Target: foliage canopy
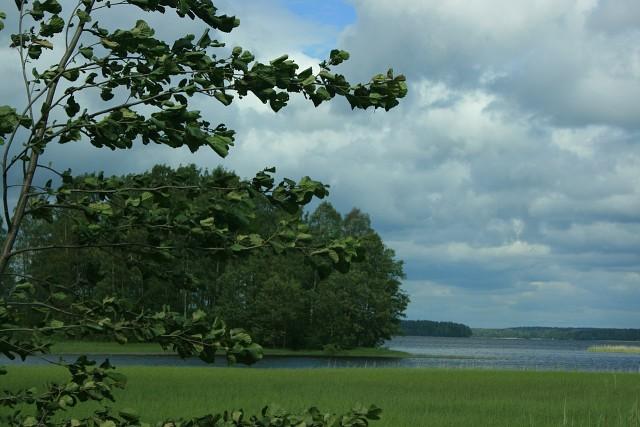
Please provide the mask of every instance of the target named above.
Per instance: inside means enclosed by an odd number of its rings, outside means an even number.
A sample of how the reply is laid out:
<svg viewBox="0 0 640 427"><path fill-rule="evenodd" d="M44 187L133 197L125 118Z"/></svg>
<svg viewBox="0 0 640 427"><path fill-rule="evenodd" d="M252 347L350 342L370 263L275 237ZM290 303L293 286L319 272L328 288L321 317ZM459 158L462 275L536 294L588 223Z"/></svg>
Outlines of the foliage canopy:
<svg viewBox="0 0 640 427"><path fill-rule="evenodd" d="M388 71L363 84L352 84L332 69L350 57L345 51L333 50L317 69L302 69L285 55L266 63L256 62L254 54L240 47L229 49L216 38L240 25L237 18L221 14L210 0L82 0L63 4L57 0L16 0L8 14L17 24L17 32L10 35L11 45L19 53L26 104L21 110L9 105L0 106L0 142L3 146L2 169L3 213L7 229L0 254L3 293L0 299L0 353L10 358L32 356L47 352L52 334L82 335L100 333L122 342L132 339L157 342L164 347L173 347L183 357L196 356L210 363L220 351L232 362L253 363L261 358L261 349L244 330L234 328L198 309L187 315L165 308L155 311L140 309L127 300L108 295L100 299L71 292L67 284L54 280L36 280L11 268L10 261L23 253L98 248L123 248L142 259L169 259L179 252L204 252L212 259L240 256L264 248L278 252L297 251L316 265L326 264L343 271L361 254L355 238L340 238L313 248L307 244L309 233L296 214L315 197L324 198L328 187L308 177L274 183L273 168L265 169L248 181L217 175L191 186L176 176L160 185L151 184L143 177L130 184L117 177L92 176L76 177L41 163L41 157L50 144L89 143L99 148L126 149L138 143L213 150L223 158L234 144L235 132L222 124L214 124L190 106L194 97L207 97L225 106L251 93L276 112L286 106L292 93L305 97L317 106L336 97L344 97L353 108L393 108L408 91L403 76ZM67 366L72 378L65 384L52 384L42 395L30 390L5 393L0 399L0 406L34 405L33 415L16 410L6 419L10 426L142 426L135 413L100 410L85 419L58 420L58 413L81 402L111 400L113 387L124 386L124 378L106 362L98 366L84 357ZM324 415L314 409L303 415L265 413L247 418L240 412L217 414L165 425L199 426L230 425L264 426L279 425L363 425L378 417L378 408L358 409L343 416ZM198 20L208 28L198 37L191 34L179 36L170 44L160 39L143 19L128 29L110 29L99 22L105 15L119 8L137 14L175 12L179 18ZM21 246L20 229L27 220L55 220L54 211L74 211L86 217L85 227L76 231L82 238L74 245ZM247 232L258 202L284 214L278 226L268 235ZM51 179L40 185L38 175L56 173L60 186ZM203 193L213 194L207 203L189 203ZM184 198L169 197L172 190L184 190ZM102 99L98 105L80 103L81 99ZM18 185L8 183L13 176L20 176ZM42 65L59 54L53 65ZM138 239L140 233L149 237L144 243ZM1 13L1 30L7 14Z"/></svg>

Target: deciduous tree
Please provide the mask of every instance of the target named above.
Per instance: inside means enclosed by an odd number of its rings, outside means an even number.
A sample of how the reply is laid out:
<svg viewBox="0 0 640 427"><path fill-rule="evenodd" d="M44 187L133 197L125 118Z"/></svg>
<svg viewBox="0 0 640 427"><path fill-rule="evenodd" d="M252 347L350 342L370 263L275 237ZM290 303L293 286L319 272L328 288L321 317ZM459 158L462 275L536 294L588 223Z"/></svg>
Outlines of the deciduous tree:
<svg viewBox="0 0 640 427"><path fill-rule="evenodd" d="M223 158L234 143L235 132L191 107L194 97L204 97L225 106L249 94L277 111L286 106L292 93L302 95L316 106L335 97L344 97L353 108L393 108L406 93L404 78L389 71L364 84L352 84L332 69L350 57L346 52L334 49L318 69L302 69L285 55L266 63L256 61L252 53L240 47L227 48L218 37L240 25L237 18L221 14L210 0L84 0L62 3L57 0L16 0L0 18L17 22L17 33L11 35L11 45L18 53L26 100L21 106L0 105L0 141L3 145L2 170L3 214L7 229L0 253L0 266L5 296L0 299L0 352L9 357L25 357L47 352L52 333L80 336L89 332L104 334L124 343L129 340L153 341L176 350L182 356L197 356L210 363L217 352L225 353L229 361L252 363L261 358L261 349L243 330L227 328L224 322L196 309L188 316L167 309L155 312L139 309L126 300L108 296L99 300L73 294L64 284L54 280L35 281L28 277L7 276L10 261L24 254L46 251L124 248L141 259L171 260L175 253L204 252L212 258L237 256L266 247L277 252L300 249L310 258L324 259L343 270L359 252L354 238L328 242L321 248L309 248L307 229L294 217L281 223L269 236L252 233L248 228L258 199L285 213L296 213L314 197L326 197L327 187L307 177L274 183L273 169L265 169L248 181L229 180L226 176L215 176L196 186L178 178L158 184L145 176L133 183L117 177L107 178L99 174L77 178L42 163L41 158L51 144L91 144L97 148L126 149L138 143L213 150ZM112 399L112 389L125 383L107 362L97 366L83 357L67 366L72 378L67 384L53 384L41 395L30 390L6 393L0 399L0 405L12 407L25 403L35 405L35 415L16 411L6 420L10 426L124 426L141 425L135 413L100 410L85 419L54 421L60 411L84 401ZM368 419L377 417L377 409L361 409L341 417L326 418L315 410L300 416L267 412L250 419L238 413L210 415L183 422L183 426L244 425L325 425L365 425ZM87 219L77 241L62 245L17 246L21 227L28 218L58 220L53 212L74 211ZM178 35L171 44L161 40L142 18L129 29L107 29L101 16L119 9L144 16L149 13L175 13L178 19L198 20L208 27L197 37L191 34ZM217 193L208 203L189 203L205 190ZM80 104L93 94L101 103ZM170 195L173 190L181 190L185 196L176 200ZM180 245L172 244L174 234L184 235ZM59 55L51 66L40 60ZM59 178L48 180L37 177L52 173ZM14 176L20 177L17 183L8 182Z"/></svg>

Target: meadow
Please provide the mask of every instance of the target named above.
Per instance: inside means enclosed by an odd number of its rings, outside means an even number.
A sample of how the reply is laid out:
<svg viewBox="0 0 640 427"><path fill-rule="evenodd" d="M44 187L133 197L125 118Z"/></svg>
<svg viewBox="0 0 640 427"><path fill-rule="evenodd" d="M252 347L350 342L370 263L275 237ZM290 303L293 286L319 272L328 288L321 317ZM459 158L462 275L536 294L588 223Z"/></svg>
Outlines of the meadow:
<svg viewBox="0 0 640 427"><path fill-rule="evenodd" d="M118 393L117 397L127 396L127 400L117 403L115 407L136 408L146 421L156 421L172 416L184 416L240 408L256 413L266 404L295 410L317 405L323 411L343 411L358 403L367 405L373 403L383 408L383 419L371 425L381 427L478 426L640 426L640 375L632 373L597 373L426 369L324 369L294 370L215 368L127 367L120 370L130 378L127 390ZM63 369L56 367L27 366L11 368L9 375L2 377L2 389L15 389L64 377Z"/></svg>

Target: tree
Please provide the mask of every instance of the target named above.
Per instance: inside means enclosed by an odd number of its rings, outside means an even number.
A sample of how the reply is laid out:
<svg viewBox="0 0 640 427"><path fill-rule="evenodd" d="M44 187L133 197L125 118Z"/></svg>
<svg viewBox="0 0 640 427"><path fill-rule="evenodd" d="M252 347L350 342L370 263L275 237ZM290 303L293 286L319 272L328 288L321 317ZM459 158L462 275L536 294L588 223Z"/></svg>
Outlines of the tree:
<svg viewBox="0 0 640 427"><path fill-rule="evenodd" d="M325 236L358 238L366 254L365 259L352 265L349 272L321 278L314 267L306 263L303 255L294 253L278 254L261 252L240 258L215 259L213 265L206 253L173 253L174 259L169 263L142 258L122 249L95 249L81 257L60 252L44 251L33 254L25 272L36 280L49 280L60 275L70 274L74 285L69 289L76 294L103 297L112 295L133 300L137 306L159 311L166 304L174 311L187 312L196 307L227 320L231 324L243 325L253 338L270 347L309 348L320 349L329 344L343 348L377 345L397 332L397 325L406 307L407 298L400 289L400 280L403 276L402 266L373 229L368 215L355 208L343 218L329 203L323 202L304 221L310 228L314 245L330 240ZM85 228L69 225L67 215L50 223L40 221L29 222L22 233L37 239L40 245L66 244L80 241L75 230ZM157 166L143 175L168 179L173 175L187 177L189 183L194 185L212 174L237 179L234 175L219 168L210 173L190 166L173 169L163 166ZM261 204L249 225L249 231L262 235L272 235L284 217L266 204ZM178 247L184 246L184 236L175 233L166 244ZM206 203L207 199L216 195L204 191L189 203ZM150 244L149 236L136 235L138 244ZM173 200L181 199L182 193L171 194ZM88 221L80 216L73 221Z"/></svg>
<svg viewBox="0 0 640 427"><path fill-rule="evenodd" d="M315 288L317 295L316 316L324 322L328 322L328 327L319 341L334 344L340 347L376 346L399 331L399 321L408 303L408 297L401 291L400 287L404 274L401 261L395 260L395 254L392 249L386 247L379 236L371 227L369 216L355 208L343 218L329 203L323 202L310 217L310 228L322 236L346 236L359 239L362 248L366 254L366 261L353 264L347 274L330 276L325 280L319 282Z"/></svg>
<svg viewBox="0 0 640 427"><path fill-rule="evenodd" d="M225 352L230 362L253 363L261 357L261 350L243 330L227 328L224 322L196 309L184 314L165 309L159 311L139 310L128 300L108 296L98 300L71 292L60 277L39 281L25 276L7 276L10 260L44 251L77 250L125 250L128 256L160 263L197 253L207 253L212 260L239 256L266 248L281 253L297 249L313 263L327 262L344 271L359 253L355 239L339 239L318 247L310 247L308 230L299 222L299 210L314 198L328 195L326 186L305 176L298 182L287 179L276 185L272 176L274 169L265 169L248 181L213 175L200 184L190 184L187 177L174 176L159 183L151 177L106 178L101 174L78 177L42 164L40 160L50 144L89 143L99 148L126 149L136 143L211 149L224 158L233 144L235 132L222 124L215 125L189 106L193 97L208 97L224 106L252 93L276 112L287 105L291 94L298 93L317 105L341 95L355 108L393 108L406 93L405 77L389 73L376 75L367 84L352 84L331 69L349 58L348 52L333 50L316 72L310 68L300 71L297 64L284 55L266 64L256 62L253 54L237 46L230 50L213 37L239 26L239 19L219 13L211 0L80 0L68 10L57 0L15 0L16 7L9 15L16 17L18 32L11 35L11 46L18 51L24 84L26 105L20 112L11 106L0 106L0 142L3 146L2 171L3 214L8 229L0 253L0 272L8 297L0 299L0 352L9 357L36 355L48 351L51 334L83 335L89 333L102 333L124 343L131 339L157 342L164 347L173 347L182 357L196 356L211 363L217 351ZM88 400L112 399L111 389L125 382L107 362L97 367L83 357L68 367L73 379L65 385L52 384L44 394L34 395L32 391L4 394L0 404L11 407L25 402L36 406L36 417L15 411L7 423L13 426L49 426L60 409ZM101 26L98 16L120 7L148 13L176 12L179 18L198 20L208 27L199 37L187 34L168 44L154 36L154 30L142 19L131 29L111 29ZM21 228L28 218L60 222L61 212L69 212L79 240L61 245L22 246L33 243L19 237ZM292 415L265 412L261 418L244 419L234 414L211 415L187 421L186 425L270 425L302 419ZM250 225L257 204L267 204L288 215L269 236L251 232ZM129 413L113 414L106 410L96 412L87 419L68 421L66 425L138 426L137 416ZM316 425L363 425L377 416L377 409L353 411L346 418L325 422L314 410L305 416ZM43 67L40 58L45 50L62 53L54 65ZM99 96L103 102L99 107L78 104L86 96ZM207 203L190 203L205 190L217 192ZM11 172L23 166L18 187L8 183ZM56 179L45 180L37 177L51 172ZM177 190L184 194L181 198L171 197ZM0 14L0 30L6 15Z"/></svg>

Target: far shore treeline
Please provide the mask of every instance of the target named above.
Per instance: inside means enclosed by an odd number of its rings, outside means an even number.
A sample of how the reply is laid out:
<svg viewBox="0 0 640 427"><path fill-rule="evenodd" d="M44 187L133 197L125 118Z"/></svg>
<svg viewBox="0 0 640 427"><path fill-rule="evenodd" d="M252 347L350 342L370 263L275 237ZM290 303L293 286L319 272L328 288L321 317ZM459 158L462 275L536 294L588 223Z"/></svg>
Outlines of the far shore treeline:
<svg viewBox="0 0 640 427"><path fill-rule="evenodd" d="M404 334L408 336L423 336L446 337L468 337L472 335L472 329L468 326L463 324L451 322L444 322L424 320L403 320L401 323L401 328Z"/></svg>
<svg viewBox="0 0 640 427"><path fill-rule="evenodd" d="M320 203L312 213L275 211L269 202L256 196L245 209L253 211L251 222L242 226L256 235L268 236L279 232L279 224L286 214L299 217L300 231L296 238L306 235L308 247L315 247L350 236L359 240L365 256L363 261L354 263L346 274L331 271L331 265L313 265L299 252L279 250L262 250L245 257L226 256L209 257L207 252L190 250L184 230L172 230L169 241L159 241L150 230L132 229L127 240L137 243L134 248L100 247L71 250L66 248L91 242L91 219L82 211L50 209L44 218L25 220L19 236L19 247L55 247L59 249L24 253L13 258L12 273L18 277L31 277L44 283L54 282L63 284L80 299L115 295L133 302L131 310L161 310L164 305L189 316L197 309L219 316L231 327L243 327L260 344L274 348L332 349L377 346L400 332L399 324L409 299L400 286L404 275L402 263L373 229L368 215L355 208L343 216L328 202ZM179 182L184 189L197 188L198 192L167 189L173 205L185 209L200 203L227 203L208 182L224 183L231 188L241 179L234 173L220 168L211 171L201 170L192 165L175 168L156 166L148 172L121 177L132 186L159 187L168 182ZM162 254L146 249L155 246L171 247L172 251ZM209 225L202 221L188 232L193 233ZM94 174L78 178L90 182ZM220 206L220 215L225 215L226 206ZM211 217L210 222L225 221Z"/></svg>
<svg viewBox="0 0 640 427"><path fill-rule="evenodd" d="M546 339L567 340L600 340L623 341L640 341L640 329L592 328L541 327L518 327L497 329L479 328L472 328L463 324L444 321L414 320L402 320L400 324L404 336L460 337L495 338Z"/></svg>

